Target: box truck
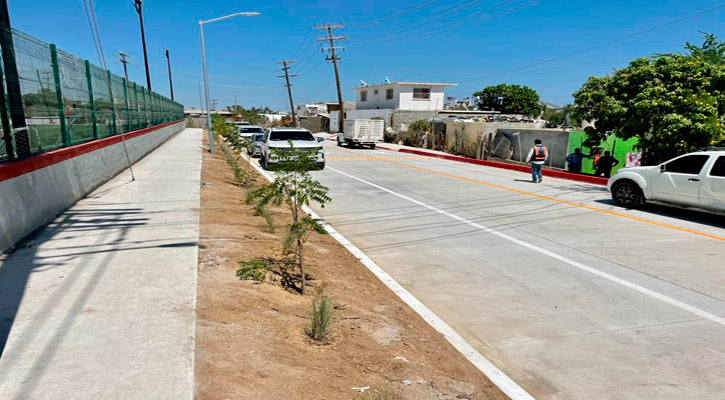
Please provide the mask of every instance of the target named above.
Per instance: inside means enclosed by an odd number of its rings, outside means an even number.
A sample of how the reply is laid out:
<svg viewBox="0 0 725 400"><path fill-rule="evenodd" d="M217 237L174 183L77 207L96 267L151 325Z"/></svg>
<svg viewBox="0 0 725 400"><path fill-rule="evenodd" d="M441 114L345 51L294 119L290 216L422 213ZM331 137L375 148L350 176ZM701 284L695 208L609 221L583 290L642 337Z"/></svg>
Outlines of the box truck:
<svg viewBox="0 0 725 400"><path fill-rule="evenodd" d="M383 142L384 126L384 120L368 119L354 119L350 120L345 120L344 127L344 132L337 134L337 143L340 147L345 143L348 147L361 146L369 146L374 149L376 144Z"/></svg>

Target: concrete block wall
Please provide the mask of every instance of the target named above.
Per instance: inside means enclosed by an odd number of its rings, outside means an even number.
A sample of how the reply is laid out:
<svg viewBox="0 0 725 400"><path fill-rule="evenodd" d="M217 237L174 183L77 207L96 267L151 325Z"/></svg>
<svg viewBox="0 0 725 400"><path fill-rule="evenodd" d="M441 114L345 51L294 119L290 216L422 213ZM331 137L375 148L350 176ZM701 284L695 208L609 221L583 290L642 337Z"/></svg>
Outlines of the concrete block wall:
<svg viewBox="0 0 725 400"><path fill-rule="evenodd" d="M54 218L98 187L122 171L127 168L127 159L120 136L111 137L36 155L24 160L0 164L0 251L7 250L33 231L51 222ZM125 134L128 151L132 163L139 160L177 133L184 129L186 121L179 121Z"/></svg>
<svg viewBox="0 0 725 400"><path fill-rule="evenodd" d="M402 110L393 110L391 118L391 126L398 127L403 124L407 125L419 120L430 120L438 117L438 112L434 110L432 111L424 111Z"/></svg>
<svg viewBox="0 0 725 400"><path fill-rule="evenodd" d="M569 136L569 132L561 129L524 129L506 128L497 130L499 133L504 135L511 141L513 148L513 152L512 159L519 161L525 161L527 155L534 143L534 139L541 139L549 153L549 159L545 164L552 167L561 168L565 168L565 161L568 150ZM519 142L522 147L519 152Z"/></svg>

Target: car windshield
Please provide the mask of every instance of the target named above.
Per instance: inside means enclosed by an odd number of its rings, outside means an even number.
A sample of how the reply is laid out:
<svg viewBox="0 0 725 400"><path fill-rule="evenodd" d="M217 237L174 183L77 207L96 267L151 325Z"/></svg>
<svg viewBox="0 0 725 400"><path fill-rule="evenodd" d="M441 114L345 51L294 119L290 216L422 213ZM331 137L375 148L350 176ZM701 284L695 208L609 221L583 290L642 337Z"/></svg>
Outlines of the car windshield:
<svg viewBox="0 0 725 400"><path fill-rule="evenodd" d="M296 141L315 141L315 137L308 131L299 130L284 130L280 131L275 131L271 133L270 138L271 141L285 141L289 140Z"/></svg>
<svg viewBox="0 0 725 400"><path fill-rule="evenodd" d="M240 127L239 129L239 133L263 133L263 130L259 127Z"/></svg>
<svg viewBox="0 0 725 400"><path fill-rule="evenodd" d="M262 134L255 134L253 140L256 141L263 141L264 135Z"/></svg>

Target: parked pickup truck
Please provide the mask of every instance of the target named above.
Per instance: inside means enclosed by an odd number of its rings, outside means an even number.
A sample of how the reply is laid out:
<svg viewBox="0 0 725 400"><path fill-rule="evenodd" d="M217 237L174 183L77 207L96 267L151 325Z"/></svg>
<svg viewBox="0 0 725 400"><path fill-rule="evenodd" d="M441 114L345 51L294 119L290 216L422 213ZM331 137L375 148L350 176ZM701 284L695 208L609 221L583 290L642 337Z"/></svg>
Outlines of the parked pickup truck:
<svg viewBox="0 0 725 400"><path fill-rule="evenodd" d="M338 133L337 139L337 143L340 147L343 143L350 147L359 146L369 146L374 149L377 143L383 142L384 124L384 120L366 119L355 119L351 120L345 120L344 127L344 132Z"/></svg>
<svg viewBox="0 0 725 400"><path fill-rule="evenodd" d="M644 203L649 201L687 207L693 207L717 211L725 211L725 151L701 151L680 156L657 166L622 168L608 180L608 187L615 202L622 207L635 208Z"/></svg>
<svg viewBox="0 0 725 400"><path fill-rule="evenodd" d="M279 161L278 157L274 154L277 152L292 151L294 149L314 152L315 156L315 162L319 169L323 169L325 165L325 153L321 142L323 138L317 138L309 131L303 128L285 127L274 127L269 128L265 131L264 138L260 145L260 165L266 169Z"/></svg>

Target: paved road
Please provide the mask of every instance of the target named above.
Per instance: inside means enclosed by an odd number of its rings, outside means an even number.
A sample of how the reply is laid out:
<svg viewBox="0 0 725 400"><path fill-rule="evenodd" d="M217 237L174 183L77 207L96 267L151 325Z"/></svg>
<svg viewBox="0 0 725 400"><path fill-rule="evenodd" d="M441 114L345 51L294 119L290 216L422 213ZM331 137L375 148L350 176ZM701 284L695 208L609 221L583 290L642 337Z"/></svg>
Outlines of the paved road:
<svg viewBox="0 0 725 400"><path fill-rule="evenodd" d="M137 180L131 183L126 170L76 204L0 263L0 326L11 323L9 339L0 356L0 399L192 399L193 393L194 314L199 221L198 217L201 159L201 129L186 129L133 166Z"/></svg>
<svg viewBox="0 0 725 400"><path fill-rule="evenodd" d="M546 178L542 184L529 184L527 174L379 150L339 148L327 141L328 167L316 176L331 189L332 204L316 211L525 389L538 399L722 399L725 392L725 241L725 222L722 217L657 207L626 211L612 204L604 187Z"/></svg>

